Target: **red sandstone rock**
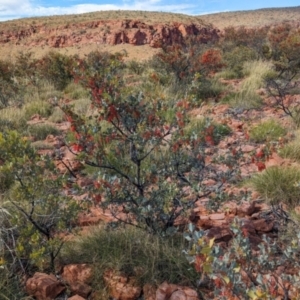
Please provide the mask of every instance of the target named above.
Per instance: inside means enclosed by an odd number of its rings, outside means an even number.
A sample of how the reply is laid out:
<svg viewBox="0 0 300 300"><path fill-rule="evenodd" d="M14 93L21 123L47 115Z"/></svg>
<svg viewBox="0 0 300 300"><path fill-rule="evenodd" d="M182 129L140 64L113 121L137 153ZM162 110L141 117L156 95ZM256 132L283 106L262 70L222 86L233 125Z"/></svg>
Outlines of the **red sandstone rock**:
<svg viewBox="0 0 300 300"><path fill-rule="evenodd" d="M210 229L209 228L207 235L207 237L211 238L215 238L216 242L223 242L221 241L227 242L232 238L232 234L231 230L227 227L214 227Z"/></svg>
<svg viewBox="0 0 300 300"><path fill-rule="evenodd" d="M265 233L269 232L273 229L274 225L274 221L267 221L264 219L260 219L256 220L253 220L253 224L256 230L256 231L260 232L264 232Z"/></svg>
<svg viewBox="0 0 300 300"><path fill-rule="evenodd" d="M237 206L237 215L241 217L247 216L251 216L255 211L255 202L253 202L243 201L242 203Z"/></svg>
<svg viewBox="0 0 300 300"><path fill-rule="evenodd" d="M142 290L140 286L137 285L135 279L133 278L128 278L119 274L114 273L112 270L109 270L105 272L104 276L104 280L108 288L110 296L115 299L118 300L136 300L140 295Z"/></svg>
<svg viewBox="0 0 300 300"><path fill-rule="evenodd" d="M84 300L86 299L78 295L75 295L67 299L70 300Z"/></svg>
<svg viewBox="0 0 300 300"><path fill-rule="evenodd" d="M92 271L91 267L87 264L69 264L71 265L66 265L63 269L62 277L67 283L71 285L78 282L88 284L91 282L92 276Z"/></svg>
<svg viewBox="0 0 300 300"><path fill-rule="evenodd" d="M145 284L143 288L143 296L145 300L156 300L156 288L153 286L149 284Z"/></svg>
<svg viewBox="0 0 300 300"><path fill-rule="evenodd" d="M178 285L172 284L168 284L167 282L163 282L158 288L156 292L156 300L197 300L199 299L196 291L188 287L176 286Z"/></svg>
<svg viewBox="0 0 300 300"><path fill-rule="evenodd" d="M213 213L215 214L210 214L209 217L210 220L224 220L225 218L225 214L223 213Z"/></svg>
<svg viewBox="0 0 300 300"><path fill-rule="evenodd" d="M222 207L222 209L226 215L236 215L237 213L237 206L238 206L236 202L230 201L228 202L226 202Z"/></svg>
<svg viewBox="0 0 300 300"><path fill-rule="evenodd" d="M92 290L92 288L88 285L84 283L77 281L78 282L74 282L70 283L70 288L71 292L80 296L86 298L91 294Z"/></svg>
<svg viewBox="0 0 300 300"><path fill-rule="evenodd" d="M31 296L33 296L38 300L52 300L54 299L66 289L66 288L62 283L57 280L55 276L37 272L38 273L35 273L33 277L28 279L26 283L26 289L27 293Z"/></svg>
<svg viewBox="0 0 300 300"><path fill-rule="evenodd" d="M245 153L247 153L251 152L255 150L255 147L251 145L242 145L241 147L241 151Z"/></svg>

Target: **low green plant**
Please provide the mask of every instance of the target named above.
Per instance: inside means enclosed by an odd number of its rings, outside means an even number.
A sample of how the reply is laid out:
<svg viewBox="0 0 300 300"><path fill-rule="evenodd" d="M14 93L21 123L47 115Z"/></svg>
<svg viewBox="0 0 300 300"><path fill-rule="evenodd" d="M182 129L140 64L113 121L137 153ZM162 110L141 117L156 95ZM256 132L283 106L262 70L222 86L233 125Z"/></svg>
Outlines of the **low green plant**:
<svg viewBox="0 0 300 300"><path fill-rule="evenodd" d="M73 58L70 56L64 55L54 51L51 51L43 57L39 62L39 73L40 77L50 82L54 85L57 90L62 90L71 82L72 76L72 70Z"/></svg>
<svg viewBox="0 0 300 300"><path fill-rule="evenodd" d="M282 202L290 208L297 206L300 202L299 198L300 188L300 173L299 169L295 167L290 167L274 166L268 168L262 172L253 176L250 180L249 183L256 191L260 193L263 198L269 203L273 205L276 205Z"/></svg>
<svg viewBox="0 0 300 300"><path fill-rule="evenodd" d="M15 131L0 132L0 160L2 163L1 168L12 174L14 181L13 185L5 195L5 206L3 206L9 213L9 223L2 226L1 230L7 230L12 227L14 231L10 231L10 235L3 236L6 240L6 244L9 245L8 256L10 259L5 262L5 266L11 268L20 262L21 259L25 261L28 268L33 267L43 270L55 271L55 260L65 241L61 239L60 234L68 232L72 228L78 212L80 208L77 203L63 193L64 178L60 175L53 162L51 157L47 155L39 155L32 147L29 141L21 136ZM22 268L22 262L16 265ZM25 266L22 271L25 272Z"/></svg>
<svg viewBox="0 0 300 300"><path fill-rule="evenodd" d="M200 74L196 74L194 80L193 79L188 90L188 94L192 97L194 97L197 101L202 100L202 101L208 98L217 98L225 88L224 89L224 85L222 85L217 77L211 78L202 78Z"/></svg>
<svg viewBox="0 0 300 300"><path fill-rule="evenodd" d="M249 133L250 139L254 141L255 142L259 143L267 141L271 141L278 140L278 138L282 137L286 134L286 130L277 122L273 119L272 119L265 121L258 124L249 129Z"/></svg>
<svg viewBox="0 0 300 300"><path fill-rule="evenodd" d="M49 117L51 114L53 110L53 109L50 103L45 101L40 101L42 100L38 101L34 101L26 103L23 108L24 110L24 114L26 119L29 120L33 115L37 114L41 116L42 117Z"/></svg>
<svg viewBox="0 0 300 300"><path fill-rule="evenodd" d="M189 230L184 236L190 244L188 249L185 253L188 260L193 265L199 274L198 287L203 299L247 299L252 300L285 299L299 299L300 293L300 278L298 272L294 276L286 266L293 266L297 271L300 266L299 254L300 252L300 234L294 235L283 243L277 240L272 240L265 236L260 244L253 245L248 232L242 221L235 220L230 227L232 234L232 239L226 247L215 244L215 238L208 238L203 230L195 230L194 226L190 225ZM284 271L279 274L275 271L282 268ZM208 289L213 292L206 294L204 291Z"/></svg>
<svg viewBox="0 0 300 300"><path fill-rule="evenodd" d="M61 258L64 263L88 263L93 264L94 270L94 285L95 289L103 288L102 278L105 271L110 269L128 276L135 276L141 285L146 283L155 284L159 284L165 281L174 283L189 284L195 285L196 272L190 268L182 252L185 247L185 242L181 234L172 237L164 238L147 233L143 230L130 226L122 227L118 227L117 229L101 227L95 228L89 234L72 241L66 245L62 253Z"/></svg>
<svg viewBox="0 0 300 300"><path fill-rule="evenodd" d="M234 98L231 99L229 103L232 107L244 110L251 109L257 109L261 107L263 103L261 98L256 92L251 89L243 89L235 94Z"/></svg>
<svg viewBox="0 0 300 300"><path fill-rule="evenodd" d="M91 106L91 102L90 99L86 98L82 98L77 100L76 100L72 102L72 104L74 107L74 111L78 114L83 116L87 114Z"/></svg>
<svg viewBox="0 0 300 300"><path fill-rule="evenodd" d="M34 138L36 140L45 140L48 135L52 135L56 136L60 134L60 132L57 128L52 125L46 124L36 124L34 125L30 125L27 130L28 134Z"/></svg>
<svg viewBox="0 0 300 300"><path fill-rule="evenodd" d="M9 220L12 216L8 210L4 208L5 203L1 194L0 201L0 299L7 300L16 300L21 299L25 296L24 291L21 282L22 272L22 264L20 260L16 259L11 255L14 250L12 246L15 240L13 235L14 227Z"/></svg>
<svg viewBox="0 0 300 300"><path fill-rule="evenodd" d="M54 146L43 141L39 141L41 140L33 142L32 141L31 145L33 148L37 150L42 149L54 149Z"/></svg>
<svg viewBox="0 0 300 300"><path fill-rule="evenodd" d="M0 110L0 120L1 130L7 129L10 130L16 130L20 132L27 128L26 120L24 110L20 108L7 107L7 108Z"/></svg>
<svg viewBox="0 0 300 300"><path fill-rule="evenodd" d="M70 82L66 87L64 90L64 92L68 98L72 98L70 99L76 100L84 98L88 98L89 94L89 92L81 85L74 82Z"/></svg>
<svg viewBox="0 0 300 300"><path fill-rule="evenodd" d="M211 119L207 118L200 118L202 119L197 119L191 120L189 124L186 126L185 131L185 135L189 135L193 133L197 135L199 140L200 139L202 140L202 142L207 142L213 144L218 144L222 138L230 134L231 133L231 129L226 125L220 124L212 121ZM210 137L209 139L207 138Z"/></svg>
<svg viewBox="0 0 300 300"><path fill-rule="evenodd" d="M1 194L5 192L11 187L14 182L13 174L10 173L8 168L0 165L0 192Z"/></svg>
<svg viewBox="0 0 300 300"><path fill-rule="evenodd" d="M296 134L296 135L295 139L287 144L282 148L281 148L279 152L280 156L284 158L288 158L296 161L300 161L300 136L298 131Z"/></svg>
<svg viewBox="0 0 300 300"><path fill-rule="evenodd" d="M244 63L247 61L252 61L256 59L257 59L257 53L252 49L248 47L244 46L238 46L231 50L232 51L227 51L224 55L223 60L224 58L224 62L227 67L224 74L228 76L229 74L230 76L226 79L241 78L244 76L243 69Z"/></svg>
<svg viewBox="0 0 300 300"><path fill-rule="evenodd" d="M256 91L264 85L264 78L271 68L271 66L269 62L258 60L254 60L252 61L248 61L243 64L242 73L246 78L242 81L236 94L234 98L232 98L230 102L232 106L243 109L256 109L262 106L263 103L262 98L258 95Z"/></svg>
<svg viewBox="0 0 300 300"><path fill-rule="evenodd" d="M64 121L65 121L65 115L63 111L62 111L60 107L56 106L57 107L54 107L53 111L49 118L47 119L51 122L56 123L60 123Z"/></svg>
<svg viewBox="0 0 300 300"><path fill-rule="evenodd" d="M222 103L231 103L236 98L237 94L238 93L232 92L227 93L229 94L225 94L225 95L221 100Z"/></svg>

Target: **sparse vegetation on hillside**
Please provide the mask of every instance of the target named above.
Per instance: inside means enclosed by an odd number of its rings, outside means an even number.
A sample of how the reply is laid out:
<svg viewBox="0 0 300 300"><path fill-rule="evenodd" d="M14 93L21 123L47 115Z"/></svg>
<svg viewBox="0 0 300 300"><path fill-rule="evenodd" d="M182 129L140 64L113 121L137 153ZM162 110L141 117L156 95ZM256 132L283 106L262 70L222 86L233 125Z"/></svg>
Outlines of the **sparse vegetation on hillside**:
<svg viewBox="0 0 300 300"><path fill-rule="evenodd" d="M299 299L299 240L290 235L281 240L284 233L300 224L296 214L299 209L299 143L296 128L299 124L299 29L288 24L279 25L252 29L227 27L220 37L213 35L210 41L191 35L155 50L156 54L148 61L127 60L125 51L113 53L89 50L85 57L62 48L39 56L24 52L11 61L0 60L0 299L19 299L23 297L24 278L31 277L36 271L61 273L62 264L83 263L93 265L94 278L91 289L100 300L112 297L105 273L124 276L119 283L139 285L141 298L143 284L152 284L154 290L164 282L191 286L202 299ZM110 12L105 16L99 13L64 17L49 17L45 22L71 28L77 22L86 21L88 27L99 16L114 19L118 12ZM150 23L165 15L170 24L184 18L179 15L138 12L123 12L129 19L138 17ZM74 286L68 281L64 298L75 294ZM198 17L185 17L186 21L198 22ZM88 34L89 29L80 28L82 34ZM106 25L107 34L114 29ZM3 26L12 26L13 22L6 22ZM23 22L27 24L35 20L28 19ZM82 235L73 235L77 232L83 231Z"/></svg>

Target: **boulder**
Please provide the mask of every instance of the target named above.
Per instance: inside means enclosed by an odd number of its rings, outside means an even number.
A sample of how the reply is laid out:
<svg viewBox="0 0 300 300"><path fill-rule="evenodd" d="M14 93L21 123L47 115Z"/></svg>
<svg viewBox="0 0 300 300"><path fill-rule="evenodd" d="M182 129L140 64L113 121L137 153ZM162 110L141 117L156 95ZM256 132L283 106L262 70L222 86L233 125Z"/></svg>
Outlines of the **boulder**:
<svg viewBox="0 0 300 300"><path fill-rule="evenodd" d="M74 296L68 298L68 300L86 300L86 299L78 295L74 295Z"/></svg>
<svg viewBox="0 0 300 300"><path fill-rule="evenodd" d="M91 282L92 276L92 268L87 264L69 264L71 265L66 265L63 269L62 278L70 285L75 284L79 282L83 283L88 284Z"/></svg>
<svg viewBox="0 0 300 300"><path fill-rule="evenodd" d="M233 236L231 231L228 226L224 227L214 227L208 230L206 236L207 234L207 237L211 239L211 238L215 238L215 241L218 242L228 242L232 237Z"/></svg>
<svg viewBox="0 0 300 300"><path fill-rule="evenodd" d="M138 299L141 294L142 290L142 288L136 284L136 280L132 277L127 277L117 273L111 270L107 270L104 275L104 279L105 283L108 288L109 293L111 297L117 300L134 300Z"/></svg>
<svg viewBox="0 0 300 300"><path fill-rule="evenodd" d="M163 282L158 288L156 292L156 300L199 300L197 293L197 292L189 287L180 286L173 284L168 284L167 282Z"/></svg>
<svg viewBox="0 0 300 300"><path fill-rule="evenodd" d="M274 227L274 220L268 221L264 219L259 219L257 220L253 220L253 224L256 231L260 233L266 233L272 231L272 230Z"/></svg>
<svg viewBox="0 0 300 300"><path fill-rule="evenodd" d="M145 284L143 288L143 296L145 300L156 300L156 290L155 286L149 284Z"/></svg>
<svg viewBox="0 0 300 300"><path fill-rule="evenodd" d="M251 216L255 211L255 202L252 202L244 201L242 202L237 207L237 215L241 217L247 216Z"/></svg>
<svg viewBox="0 0 300 300"><path fill-rule="evenodd" d="M38 300L51 300L55 299L58 295L62 293L66 288L61 282L57 280L55 276L37 272L38 273L35 273L33 277L28 279L26 283L26 290L29 295L34 297Z"/></svg>
<svg viewBox="0 0 300 300"><path fill-rule="evenodd" d="M75 282L72 282L70 285L70 289L73 294L77 294L79 296L86 298L91 294L92 290L92 288L88 285L79 281Z"/></svg>

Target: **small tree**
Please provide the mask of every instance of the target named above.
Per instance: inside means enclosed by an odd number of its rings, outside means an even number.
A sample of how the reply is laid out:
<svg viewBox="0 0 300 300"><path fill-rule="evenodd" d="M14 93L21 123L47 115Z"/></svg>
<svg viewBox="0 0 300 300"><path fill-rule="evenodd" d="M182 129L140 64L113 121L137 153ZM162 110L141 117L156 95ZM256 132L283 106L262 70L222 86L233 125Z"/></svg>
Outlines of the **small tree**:
<svg viewBox="0 0 300 300"><path fill-rule="evenodd" d="M0 133L0 171L3 169L13 175L14 180L13 184L5 194L5 197L8 201L6 208L10 214L10 223L14 225L14 240L7 240L6 243L9 249L13 249L15 254L19 257L42 268L47 268L54 270L55 260L64 242L58 234L67 232L70 228L79 208L77 204L67 196L63 189L63 179L57 172L52 160L49 156L42 156L38 155L25 138L21 138L15 131Z"/></svg>
<svg viewBox="0 0 300 300"><path fill-rule="evenodd" d="M70 106L63 107L71 126L76 141L70 144L70 150L77 154L79 160L89 166L95 168L94 178L94 188L90 191L94 201L101 203L104 207L109 208L115 218L126 223L146 229L153 233L165 234L172 231L179 216L184 214L198 200L220 190L224 183L232 173L228 168L222 169L214 162L206 163L204 151L206 147L211 147L217 143L218 130L214 123L207 120L199 133L196 128L187 128L188 118L187 112L191 104L186 100L163 100L144 96L142 92L133 95L123 86L120 71L122 64L120 57L110 56L99 57L97 70L91 65L81 62L77 74L84 74L81 78L91 90L93 113L87 118L75 114ZM208 186L205 181L212 178L212 184ZM228 161L223 157L224 164Z"/></svg>
<svg viewBox="0 0 300 300"><path fill-rule="evenodd" d="M295 31L288 33L286 31L280 32L281 34L278 33L273 39L279 43L274 46L273 50L276 55L274 63L274 71L267 75L265 79L266 83L266 87L270 95L275 100L274 104L284 111L289 116L293 119L296 125L300 126L300 111L299 102L289 100L289 95L298 88L300 83L299 79L300 69L300 59L298 53L300 42L300 31ZM280 41L279 38L283 38Z"/></svg>

